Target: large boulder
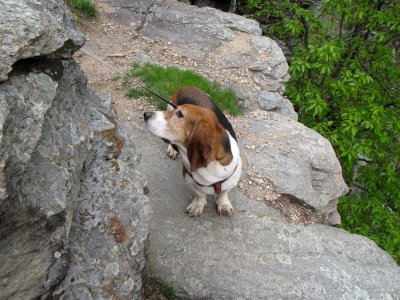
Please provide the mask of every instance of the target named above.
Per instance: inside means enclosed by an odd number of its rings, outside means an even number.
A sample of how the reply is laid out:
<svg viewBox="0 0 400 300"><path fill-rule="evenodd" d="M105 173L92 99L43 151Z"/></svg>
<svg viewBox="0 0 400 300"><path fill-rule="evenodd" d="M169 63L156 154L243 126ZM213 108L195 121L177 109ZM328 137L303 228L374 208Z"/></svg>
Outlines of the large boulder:
<svg viewBox="0 0 400 300"><path fill-rule="evenodd" d="M141 272L144 262L143 250L148 228L149 203L143 192L141 176L135 172L135 164L139 157L131 140L123 137L116 121L111 99L88 90L86 78L70 55L83 45L83 35L74 26L70 13L61 0L41 1L15 1L7 0L0 3L0 33L1 38L0 59L0 130L0 299L30 299L74 295L78 298L86 294L79 292L86 289L93 294L93 298L117 296L134 298L140 296ZM118 266L119 271L115 272L115 268L104 276L91 276L95 260L96 266L107 270L107 266Z"/></svg>
<svg viewBox="0 0 400 300"><path fill-rule="evenodd" d="M70 257L70 264L68 273L64 281L55 291L52 295L60 295L62 299L100 299L117 297L119 299L140 299L142 284L141 274L145 264L144 255L144 246L147 239L149 227L150 204L144 193L144 184L142 180L142 175L137 172L137 165L140 158L133 140L126 134L126 130L120 127L116 136L112 132L102 133L112 151L105 151L98 153L95 159L89 164L82 181L80 193L77 200L80 204L74 216L70 237L69 253ZM115 132L115 127L110 129Z"/></svg>
<svg viewBox="0 0 400 300"><path fill-rule="evenodd" d="M132 136L139 140L147 141L137 146L143 156L138 168L148 179L149 195L153 208L153 212L147 249L147 263L145 275L150 279L155 280L173 288L178 295L185 299L395 299L400 293L400 269L391 257L368 238L350 234L343 230L320 224L307 225L290 222L276 210L272 208L265 202L250 198L238 188L230 192L230 198L235 208L235 214L232 218L219 216L216 211L215 199L208 196L208 204L200 217L192 218L185 214L185 209L192 199L192 193L185 185L182 177L180 164L168 158L165 153L165 144L158 138L151 136L139 121L138 117L133 116L131 124Z"/></svg>
<svg viewBox="0 0 400 300"><path fill-rule="evenodd" d="M250 165L254 167L262 178L267 178L277 193L290 195L301 203L306 203L317 211L323 220L330 224L340 224L341 220L336 208L338 197L347 193L348 188L343 179L341 166L329 141L316 132L290 118L274 113L262 111L255 111L249 114L251 117L240 123L241 129L241 140L244 144L247 151L243 154ZM256 193L257 182L255 179L252 189L256 198L269 199L260 193Z"/></svg>
<svg viewBox="0 0 400 300"><path fill-rule="evenodd" d="M288 65L281 49L275 41L261 35L262 31L257 22L237 15L206 7L200 8L176 1L154 1L106 0L110 6L105 13L110 19L129 28L133 32L137 32L150 39L161 40L168 43L168 49L175 54L191 60L195 63L197 72L206 71L212 73L221 82L226 82L230 84L232 79L240 85L231 86L241 94L241 89L250 87L250 82L257 82L257 93L252 94L252 99L247 98L248 93L245 93L246 101L242 101L244 106L254 109L260 108L257 102L259 92L267 90L273 93L282 94L284 90L284 84L289 78ZM95 41L89 41L88 46L97 48Z"/></svg>

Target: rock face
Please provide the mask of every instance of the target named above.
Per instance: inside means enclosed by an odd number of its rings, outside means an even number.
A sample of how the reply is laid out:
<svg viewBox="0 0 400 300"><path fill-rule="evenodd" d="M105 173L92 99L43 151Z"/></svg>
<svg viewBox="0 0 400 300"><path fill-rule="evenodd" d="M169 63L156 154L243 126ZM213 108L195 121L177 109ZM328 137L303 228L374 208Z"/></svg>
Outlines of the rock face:
<svg viewBox="0 0 400 300"><path fill-rule="evenodd" d="M2 35L2 39L0 47L0 80L5 80L12 67L15 62L22 59L44 55L50 56L54 58L68 58L71 54L82 46L83 42L83 34L72 25L72 20L70 12L65 9L58 0L53 0L41 2L30 0L23 1L7 0L3 0L0 4L0 26Z"/></svg>
<svg viewBox="0 0 400 300"><path fill-rule="evenodd" d="M71 262L68 274L61 286L54 292L61 295L60 299L99 299L116 297L120 299L136 299L140 297L142 284L141 277L141 272L144 267L144 244L148 234L150 207L148 200L143 194L143 186L141 175L136 171L139 158L132 139L122 139L121 135L114 136L114 128L110 128L111 132L106 133L104 137L112 149L103 152L93 161L88 169L87 175L83 180L78 201L80 205L76 214L70 236L70 250ZM125 128L119 128L119 134L126 136ZM121 152L120 146L124 147Z"/></svg>
<svg viewBox="0 0 400 300"><path fill-rule="evenodd" d="M283 117L278 114L259 111L252 112L252 118L244 125L246 134L242 134L242 142L248 145L253 145L254 149L250 149L244 154L250 164L254 166L259 171L261 176L269 179L277 193L290 195L311 206L331 224L340 224L340 216L336 209L338 195L346 194L348 190L342 176L342 170L330 142L314 131L290 118Z"/></svg>
<svg viewBox="0 0 400 300"><path fill-rule="evenodd" d="M234 76L235 70L242 70L237 76L242 76L241 81L244 85L236 87L239 91L247 86L249 79L257 82L259 87L272 93L282 93L284 89L284 83L289 79L287 63L281 49L276 42L267 37L261 36L261 29L258 23L240 16L205 7L201 8L174 1L150 1L108 0L107 2L117 9L107 13L110 18L129 27L143 35L152 39L158 39L171 43L170 48L178 54L197 61L197 69L223 69L222 75L226 77ZM259 90L253 90L243 93L247 100L242 103L252 109L259 108L257 104L252 105L248 102L256 102ZM268 98L264 96L264 102Z"/></svg>
<svg viewBox="0 0 400 300"><path fill-rule="evenodd" d="M71 58L71 54L83 45L83 36L72 24L71 16L62 1L2 1L0 12L1 57L0 108L1 137L0 161L0 299L28 299L60 296L66 298L75 295L96 298L100 295L105 298L115 295L137 297L140 293L144 241L147 237L149 204L143 193L140 176L134 172L138 156L130 138L123 138L116 122L110 99L88 90L86 79L79 67Z"/></svg>

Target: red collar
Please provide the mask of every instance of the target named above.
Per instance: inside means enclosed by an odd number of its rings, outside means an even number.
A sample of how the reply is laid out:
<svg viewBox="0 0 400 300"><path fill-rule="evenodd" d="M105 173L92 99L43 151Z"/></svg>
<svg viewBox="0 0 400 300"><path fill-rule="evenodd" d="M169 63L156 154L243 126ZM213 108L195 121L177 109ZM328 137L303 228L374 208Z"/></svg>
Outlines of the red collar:
<svg viewBox="0 0 400 300"><path fill-rule="evenodd" d="M196 181L191 173L185 168L186 171L197 185L204 187L209 187L213 186L214 187L214 191L216 194L220 194L221 192L222 184L226 181L231 177L232 177L236 170L238 166L238 164L237 164L234 170L231 174L230 176L223 180L209 185L205 185L201 184Z"/></svg>

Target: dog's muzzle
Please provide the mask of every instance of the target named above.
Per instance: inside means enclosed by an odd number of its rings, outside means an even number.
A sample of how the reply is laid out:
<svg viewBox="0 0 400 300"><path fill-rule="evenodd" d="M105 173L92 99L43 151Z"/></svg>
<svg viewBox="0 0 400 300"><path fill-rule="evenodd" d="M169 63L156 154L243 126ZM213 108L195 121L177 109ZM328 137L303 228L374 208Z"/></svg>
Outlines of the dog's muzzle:
<svg viewBox="0 0 400 300"><path fill-rule="evenodd" d="M152 117L153 113L151 112L144 112L144 120L146 121Z"/></svg>

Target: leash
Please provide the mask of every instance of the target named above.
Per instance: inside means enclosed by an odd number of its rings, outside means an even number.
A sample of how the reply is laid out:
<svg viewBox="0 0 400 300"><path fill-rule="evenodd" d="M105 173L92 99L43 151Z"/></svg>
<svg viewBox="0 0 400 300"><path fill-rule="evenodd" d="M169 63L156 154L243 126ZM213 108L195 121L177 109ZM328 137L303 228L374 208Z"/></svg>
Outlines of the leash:
<svg viewBox="0 0 400 300"><path fill-rule="evenodd" d="M109 64L94 54L89 51L82 48L80 50L85 54L99 62L110 69L126 78L126 79L130 80L133 78L130 78L127 74L120 71ZM133 79L133 83L138 86L144 89L152 94L165 102L170 105L174 108L177 108L177 105L166 99L162 96L143 85L134 80Z"/></svg>
<svg viewBox="0 0 400 300"><path fill-rule="evenodd" d="M212 184L210 185L203 185L197 182L194 178L192 174L184 167L187 173L193 180L196 184L202 187L214 187L214 192L217 194L221 194L222 184L233 176L237 169L239 163L238 163L235 168L233 172L232 172L230 176L223 180Z"/></svg>

